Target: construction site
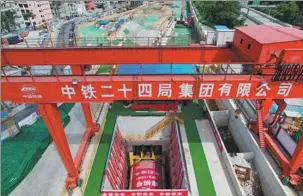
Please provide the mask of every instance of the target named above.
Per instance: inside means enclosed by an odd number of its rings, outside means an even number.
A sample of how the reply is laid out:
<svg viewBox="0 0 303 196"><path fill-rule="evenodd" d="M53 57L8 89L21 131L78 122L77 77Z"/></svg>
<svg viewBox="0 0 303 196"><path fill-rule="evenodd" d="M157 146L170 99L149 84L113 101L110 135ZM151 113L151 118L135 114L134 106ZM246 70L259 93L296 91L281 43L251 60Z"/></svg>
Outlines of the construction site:
<svg viewBox="0 0 303 196"><path fill-rule="evenodd" d="M187 44L190 36L190 29L187 24L182 26L176 26L177 21L184 20L187 16L186 3L181 1L174 2L169 2L164 3L156 2L148 2L138 7L131 10L113 14L113 15L103 17L96 21L88 22L83 21L79 26L77 32L77 42L81 41L81 45L100 46L100 44L106 46L112 45L115 46L133 46L140 45L138 46L159 45L165 45L168 41L168 37L172 36L176 34L181 37L175 42L181 42L175 44ZM184 39L182 43L182 37ZM174 40L170 40L171 43Z"/></svg>
<svg viewBox="0 0 303 196"><path fill-rule="evenodd" d="M134 8L93 19L76 19L65 22L72 29L67 40L51 37L65 31L65 27L54 29L49 39L43 41L44 45L37 45L37 40L26 38L22 43L3 45L1 55L2 107L15 114L13 118L3 117L2 140L2 195L17 196L55 195L90 196L145 196L216 196L303 196L303 31L290 27L263 25L244 26L231 29L221 25L215 25L216 30L203 31L201 41L194 40L201 35L192 32L197 31L195 11L190 2L180 1L173 2L146 2Z"/></svg>

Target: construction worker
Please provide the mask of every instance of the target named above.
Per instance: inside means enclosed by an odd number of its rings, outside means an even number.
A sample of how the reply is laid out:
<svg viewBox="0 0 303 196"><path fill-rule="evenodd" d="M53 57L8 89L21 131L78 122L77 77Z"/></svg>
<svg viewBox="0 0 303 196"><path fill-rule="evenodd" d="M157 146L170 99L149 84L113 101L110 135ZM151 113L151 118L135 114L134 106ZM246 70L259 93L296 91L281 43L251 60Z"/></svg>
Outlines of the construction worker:
<svg viewBox="0 0 303 196"><path fill-rule="evenodd" d="M241 110L240 109L236 109L235 112L235 118L238 118L241 113Z"/></svg>
<svg viewBox="0 0 303 196"><path fill-rule="evenodd" d="M207 114L207 109L205 104L202 105L203 115L206 116Z"/></svg>

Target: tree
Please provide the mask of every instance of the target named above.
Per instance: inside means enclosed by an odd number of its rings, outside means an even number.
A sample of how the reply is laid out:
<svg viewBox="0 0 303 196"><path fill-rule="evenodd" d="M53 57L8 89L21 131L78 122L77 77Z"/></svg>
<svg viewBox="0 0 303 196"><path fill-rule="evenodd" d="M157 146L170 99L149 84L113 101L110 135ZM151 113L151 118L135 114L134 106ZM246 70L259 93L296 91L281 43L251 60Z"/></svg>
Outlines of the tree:
<svg viewBox="0 0 303 196"><path fill-rule="evenodd" d="M4 31L9 32L13 32L18 26L16 22L15 23L16 16L17 18L15 11L8 10L8 11L1 12L1 26Z"/></svg>
<svg viewBox="0 0 303 196"><path fill-rule="evenodd" d="M26 20L27 20L35 15L31 12L27 12L23 14L23 18Z"/></svg>
<svg viewBox="0 0 303 196"><path fill-rule="evenodd" d="M278 19L287 23L289 23L293 25L302 25L303 18L298 5L300 5L295 2L282 2L284 3L280 3L272 13L273 16Z"/></svg>
<svg viewBox="0 0 303 196"><path fill-rule="evenodd" d="M200 1L195 1L193 2L197 10L200 14L202 18L201 22L207 25L225 25L229 27L229 28L233 28L236 26L243 26L245 19L240 19L240 3L236 1L235 2L229 1L216 1L212 2Z"/></svg>

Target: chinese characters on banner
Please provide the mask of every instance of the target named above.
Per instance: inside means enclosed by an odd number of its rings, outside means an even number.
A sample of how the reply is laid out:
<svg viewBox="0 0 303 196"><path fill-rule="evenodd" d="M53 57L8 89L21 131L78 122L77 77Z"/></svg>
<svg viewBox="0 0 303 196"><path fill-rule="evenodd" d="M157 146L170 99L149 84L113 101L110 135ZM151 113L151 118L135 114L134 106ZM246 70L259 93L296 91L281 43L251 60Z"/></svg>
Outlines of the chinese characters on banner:
<svg viewBox="0 0 303 196"><path fill-rule="evenodd" d="M176 99L211 98L258 98L262 99L267 97L269 93L274 93L282 98L288 96L292 89L293 85L292 83L282 83L273 90L270 86L264 85L253 86L252 83L202 83L198 84L193 81L191 82L183 82L161 83L157 82L132 84L132 82L118 83L100 85L99 83L95 84L92 83L80 84L80 88L72 85L66 84L61 87L61 94L70 100L75 99L73 98L81 95L82 99L91 101L100 99L129 100L139 99L154 100L172 100Z"/></svg>
<svg viewBox="0 0 303 196"><path fill-rule="evenodd" d="M171 189L173 190L105 190L101 191L101 196L188 196L188 191L186 190L175 190Z"/></svg>
<svg viewBox="0 0 303 196"><path fill-rule="evenodd" d="M108 180L111 186L114 190L124 189L126 187L127 169L126 155L125 146L125 142L122 137L121 133L118 126L116 128L114 140L113 141L109 159L108 164L106 171L106 180Z"/></svg>

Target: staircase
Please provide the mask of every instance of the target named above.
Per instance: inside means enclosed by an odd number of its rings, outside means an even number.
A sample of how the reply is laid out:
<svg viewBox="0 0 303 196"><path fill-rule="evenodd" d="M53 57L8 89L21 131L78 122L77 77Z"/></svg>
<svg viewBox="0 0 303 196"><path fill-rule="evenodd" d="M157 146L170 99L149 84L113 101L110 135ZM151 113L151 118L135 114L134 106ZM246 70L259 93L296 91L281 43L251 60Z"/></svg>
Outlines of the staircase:
<svg viewBox="0 0 303 196"><path fill-rule="evenodd" d="M265 143L264 132L263 117L263 108L257 110L257 114L258 118L257 116L258 125L257 125L258 127L259 141L260 148L263 149L265 148ZM260 104L261 103L257 102L257 108L260 108Z"/></svg>

